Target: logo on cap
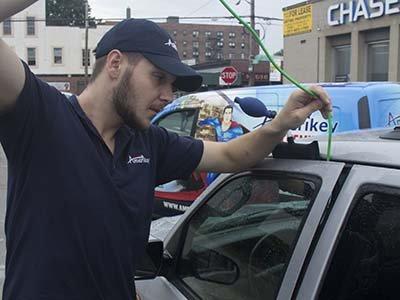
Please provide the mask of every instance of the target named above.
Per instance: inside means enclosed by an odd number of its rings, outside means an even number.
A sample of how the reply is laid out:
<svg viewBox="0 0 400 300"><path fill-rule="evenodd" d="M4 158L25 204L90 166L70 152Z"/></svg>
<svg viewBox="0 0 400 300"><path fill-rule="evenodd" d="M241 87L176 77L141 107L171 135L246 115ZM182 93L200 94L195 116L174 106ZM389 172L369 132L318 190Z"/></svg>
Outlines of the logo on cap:
<svg viewBox="0 0 400 300"><path fill-rule="evenodd" d="M176 44L175 44L170 38L167 43L165 43L163 44L169 46L173 48L177 51L178 51Z"/></svg>

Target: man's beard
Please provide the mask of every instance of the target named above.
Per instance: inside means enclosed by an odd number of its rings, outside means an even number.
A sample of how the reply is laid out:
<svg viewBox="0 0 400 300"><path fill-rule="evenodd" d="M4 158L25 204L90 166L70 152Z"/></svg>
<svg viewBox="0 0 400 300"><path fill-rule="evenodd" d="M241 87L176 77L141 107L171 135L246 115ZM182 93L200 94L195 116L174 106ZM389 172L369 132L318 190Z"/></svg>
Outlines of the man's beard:
<svg viewBox="0 0 400 300"><path fill-rule="evenodd" d="M148 125L145 120L140 118L135 110L136 103L137 97L135 91L135 86L129 87L130 81L133 72L131 68L130 70L126 70L122 77L121 81L115 89L113 95L112 101L114 105L115 109L117 113L125 124L130 127L136 129L142 130L147 129Z"/></svg>

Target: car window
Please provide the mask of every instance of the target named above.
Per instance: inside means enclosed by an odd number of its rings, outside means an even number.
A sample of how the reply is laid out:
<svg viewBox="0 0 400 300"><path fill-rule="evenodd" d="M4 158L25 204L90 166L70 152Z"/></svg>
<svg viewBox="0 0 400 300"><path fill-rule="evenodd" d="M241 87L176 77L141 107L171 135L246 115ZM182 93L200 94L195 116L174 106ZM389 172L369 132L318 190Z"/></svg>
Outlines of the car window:
<svg viewBox="0 0 400 300"><path fill-rule="evenodd" d="M398 299L398 279L400 275L400 196L395 194L378 192L369 192L359 196L342 233L326 276L319 299L350 299Z"/></svg>
<svg viewBox="0 0 400 300"><path fill-rule="evenodd" d="M178 276L188 287L202 299L274 299L278 291L298 235L308 211L310 204L316 193L316 184L308 180L264 177L249 175L234 179L228 183L209 199L207 203L193 216L188 225L188 230L181 257L178 267Z"/></svg>
<svg viewBox="0 0 400 300"><path fill-rule="evenodd" d="M197 109L184 109L186 110L181 110L173 112L165 116L165 117L158 121L158 125L165 128L169 131L174 132L181 136L193 136L194 128L196 122L197 114L196 115Z"/></svg>

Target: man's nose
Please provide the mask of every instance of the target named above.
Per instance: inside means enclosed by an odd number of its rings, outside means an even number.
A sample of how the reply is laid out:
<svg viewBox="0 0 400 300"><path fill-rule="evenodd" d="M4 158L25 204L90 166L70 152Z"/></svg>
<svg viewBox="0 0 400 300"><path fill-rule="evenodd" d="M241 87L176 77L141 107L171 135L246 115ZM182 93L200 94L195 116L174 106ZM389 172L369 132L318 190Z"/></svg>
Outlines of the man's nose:
<svg viewBox="0 0 400 300"><path fill-rule="evenodd" d="M173 100L174 96L174 90L172 85L165 85L162 90L161 99L165 101L170 102Z"/></svg>

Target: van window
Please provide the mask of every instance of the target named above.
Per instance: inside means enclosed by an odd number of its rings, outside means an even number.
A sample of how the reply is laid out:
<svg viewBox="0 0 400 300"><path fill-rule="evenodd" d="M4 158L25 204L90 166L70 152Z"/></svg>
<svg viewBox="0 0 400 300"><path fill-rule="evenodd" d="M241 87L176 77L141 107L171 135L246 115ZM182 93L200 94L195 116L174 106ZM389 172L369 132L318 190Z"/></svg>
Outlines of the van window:
<svg viewBox="0 0 400 300"><path fill-rule="evenodd" d="M257 98L261 100L267 108L269 110L277 111L277 112L284 106L280 106L279 103L279 97L277 93L274 93L261 91L257 93ZM283 100L286 102L287 99L281 99L281 101Z"/></svg>
<svg viewBox="0 0 400 300"><path fill-rule="evenodd" d="M371 121L369 105L368 97L367 96L363 96L358 102L358 112L359 124L359 128L362 129L371 128Z"/></svg>
<svg viewBox="0 0 400 300"><path fill-rule="evenodd" d="M171 113L167 115L163 118L158 121L157 125L166 129L171 132L176 133L181 136L193 136L194 134L195 127L197 116L197 109L186 109L184 110L178 110Z"/></svg>

